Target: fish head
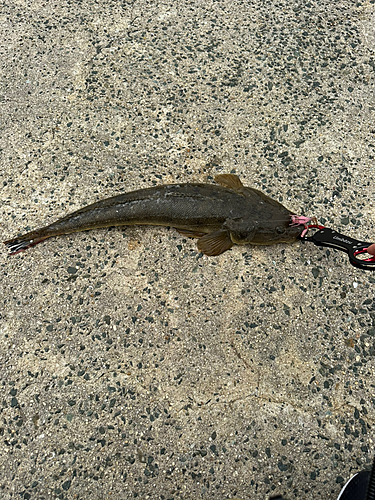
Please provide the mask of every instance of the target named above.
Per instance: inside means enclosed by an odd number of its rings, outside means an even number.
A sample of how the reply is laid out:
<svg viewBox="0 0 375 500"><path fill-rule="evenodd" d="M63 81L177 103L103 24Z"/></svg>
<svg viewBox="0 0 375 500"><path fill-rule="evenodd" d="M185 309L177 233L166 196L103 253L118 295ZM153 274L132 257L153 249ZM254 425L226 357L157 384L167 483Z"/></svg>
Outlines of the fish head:
<svg viewBox="0 0 375 500"><path fill-rule="evenodd" d="M288 243L295 241L301 234L304 228L302 225L294 226L290 225L290 218L286 220L271 220L259 222L260 221L249 221L248 223L244 220L237 220L234 225L232 220L229 226L230 236L233 243L243 245L249 244L262 245L266 245L285 242Z"/></svg>
<svg viewBox="0 0 375 500"><path fill-rule="evenodd" d="M250 243L264 245L280 243L292 243L300 236L304 229L304 226L300 225L296 226L292 226L287 223L271 223L264 224L257 228L257 230L254 235L252 242L248 242Z"/></svg>

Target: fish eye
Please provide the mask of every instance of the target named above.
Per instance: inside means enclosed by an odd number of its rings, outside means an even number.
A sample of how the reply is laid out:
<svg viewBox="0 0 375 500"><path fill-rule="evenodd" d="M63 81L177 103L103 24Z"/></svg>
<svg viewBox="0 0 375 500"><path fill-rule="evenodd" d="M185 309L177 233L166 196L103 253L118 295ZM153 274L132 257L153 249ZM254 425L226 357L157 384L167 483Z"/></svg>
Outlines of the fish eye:
<svg viewBox="0 0 375 500"><path fill-rule="evenodd" d="M283 228L279 226L277 228L276 226L276 231L278 234L282 234L284 232L284 228Z"/></svg>

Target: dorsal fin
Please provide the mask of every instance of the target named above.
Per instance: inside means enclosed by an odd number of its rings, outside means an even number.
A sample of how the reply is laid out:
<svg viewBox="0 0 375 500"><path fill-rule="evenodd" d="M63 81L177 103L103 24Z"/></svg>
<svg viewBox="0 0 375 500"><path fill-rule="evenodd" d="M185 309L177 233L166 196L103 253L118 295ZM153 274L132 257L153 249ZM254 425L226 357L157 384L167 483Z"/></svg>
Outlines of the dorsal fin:
<svg viewBox="0 0 375 500"><path fill-rule="evenodd" d="M236 191L241 191L244 186L238 176L233 174L220 174L216 176L215 177L215 181L219 184L225 187L232 189Z"/></svg>

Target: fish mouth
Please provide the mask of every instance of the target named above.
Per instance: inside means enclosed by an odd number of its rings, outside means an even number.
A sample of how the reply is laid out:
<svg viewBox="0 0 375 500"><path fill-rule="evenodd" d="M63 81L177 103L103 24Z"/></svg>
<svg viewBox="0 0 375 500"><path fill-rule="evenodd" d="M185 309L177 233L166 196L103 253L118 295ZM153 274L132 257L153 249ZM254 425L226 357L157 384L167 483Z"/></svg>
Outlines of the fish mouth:
<svg viewBox="0 0 375 500"><path fill-rule="evenodd" d="M268 234L264 234L264 233L254 240L249 242L251 244L261 245L265 245L281 243L291 243L297 240L304 230L304 226L300 225L298 226L292 226L288 227L282 232L278 234L274 232Z"/></svg>

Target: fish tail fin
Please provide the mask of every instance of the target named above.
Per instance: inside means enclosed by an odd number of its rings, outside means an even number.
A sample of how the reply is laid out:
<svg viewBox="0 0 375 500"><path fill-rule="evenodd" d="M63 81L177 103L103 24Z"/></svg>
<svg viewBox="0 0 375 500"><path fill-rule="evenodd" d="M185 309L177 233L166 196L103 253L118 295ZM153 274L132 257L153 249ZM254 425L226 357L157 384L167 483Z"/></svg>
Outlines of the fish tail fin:
<svg viewBox="0 0 375 500"><path fill-rule="evenodd" d="M10 255L15 255L32 247L43 241L50 236L32 236L35 234L31 232L9 240L5 241L4 243L10 251Z"/></svg>

